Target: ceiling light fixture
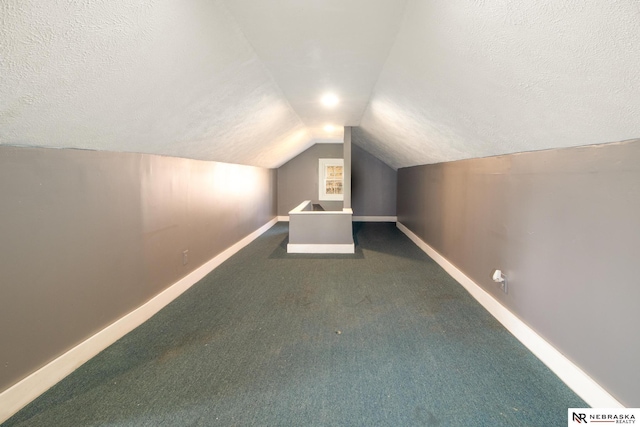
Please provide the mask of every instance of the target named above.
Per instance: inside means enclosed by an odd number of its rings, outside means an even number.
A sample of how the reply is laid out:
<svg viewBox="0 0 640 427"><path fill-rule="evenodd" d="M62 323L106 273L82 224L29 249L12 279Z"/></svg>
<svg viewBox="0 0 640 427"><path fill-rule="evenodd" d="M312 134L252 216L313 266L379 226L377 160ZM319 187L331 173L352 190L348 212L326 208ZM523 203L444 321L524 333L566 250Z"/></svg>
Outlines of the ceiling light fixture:
<svg viewBox="0 0 640 427"><path fill-rule="evenodd" d="M338 97L334 94L330 93L324 95L321 100L322 104L326 106L327 107L333 107L337 105L339 101Z"/></svg>
<svg viewBox="0 0 640 427"><path fill-rule="evenodd" d="M329 124L324 126L324 130L327 132L333 132L335 129L336 128L332 125Z"/></svg>

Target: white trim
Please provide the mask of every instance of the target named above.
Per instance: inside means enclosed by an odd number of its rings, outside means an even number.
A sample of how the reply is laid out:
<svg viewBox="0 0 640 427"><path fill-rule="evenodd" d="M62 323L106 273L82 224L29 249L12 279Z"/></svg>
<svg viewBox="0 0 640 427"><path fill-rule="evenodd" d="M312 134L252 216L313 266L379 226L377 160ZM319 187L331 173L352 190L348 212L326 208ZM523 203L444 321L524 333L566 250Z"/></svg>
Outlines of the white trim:
<svg viewBox="0 0 640 427"><path fill-rule="evenodd" d="M322 253L326 254L337 253L355 253L355 247L354 243L348 244L293 244L289 243L287 246L287 253Z"/></svg>
<svg viewBox="0 0 640 427"><path fill-rule="evenodd" d="M5 421L25 406L107 347L143 323L221 264L273 226L278 220L274 218L264 225L190 273L186 276L142 305L79 344L9 388L0 394L0 423Z"/></svg>
<svg viewBox="0 0 640 427"><path fill-rule="evenodd" d="M330 211L314 211L310 210L306 211L297 211L299 212L290 211L290 217L294 215L303 215L301 216L310 215L316 216L339 215L352 215L352 211L351 208L343 208L342 210Z"/></svg>
<svg viewBox="0 0 640 427"><path fill-rule="evenodd" d="M353 221L364 222L397 222L397 216L353 216Z"/></svg>
<svg viewBox="0 0 640 427"><path fill-rule="evenodd" d="M343 144L344 142L344 138L313 138L312 140L313 144Z"/></svg>
<svg viewBox="0 0 640 427"><path fill-rule="evenodd" d="M300 203L300 204L290 211L289 212L290 216L293 213L299 213L307 209L307 211L311 211L312 209L312 205L310 200L306 200Z"/></svg>
<svg viewBox="0 0 640 427"><path fill-rule="evenodd" d="M457 281L491 314L501 323L523 344L590 406L602 408L623 408L624 406L612 396L586 373L568 359L515 315L485 291L476 283L401 223L397 222L397 227L404 233L421 249L435 261Z"/></svg>
<svg viewBox="0 0 640 427"><path fill-rule="evenodd" d="M285 216L277 216L277 221L282 222L289 222L289 216L287 215Z"/></svg>
<svg viewBox="0 0 640 427"><path fill-rule="evenodd" d="M307 200L302 202L295 208L289 211L289 215L322 215L344 215L342 214L352 215L353 213L352 208L343 208L342 210L328 211L315 211L311 209L312 204L310 200Z"/></svg>

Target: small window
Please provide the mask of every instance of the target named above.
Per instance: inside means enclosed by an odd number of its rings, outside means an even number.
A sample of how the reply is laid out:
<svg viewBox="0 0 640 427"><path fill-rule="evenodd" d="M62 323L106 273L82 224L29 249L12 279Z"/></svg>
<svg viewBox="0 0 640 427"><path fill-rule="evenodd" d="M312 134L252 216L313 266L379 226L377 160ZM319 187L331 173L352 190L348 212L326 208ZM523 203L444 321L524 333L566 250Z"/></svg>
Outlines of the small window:
<svg viewBox="0 0 640 427"><path fill-rule="evenodd" d="M343 159L319 159L319 200L327 200L342 201L344 196L343 189L344 175L343 177L344 164Z"/></svg>

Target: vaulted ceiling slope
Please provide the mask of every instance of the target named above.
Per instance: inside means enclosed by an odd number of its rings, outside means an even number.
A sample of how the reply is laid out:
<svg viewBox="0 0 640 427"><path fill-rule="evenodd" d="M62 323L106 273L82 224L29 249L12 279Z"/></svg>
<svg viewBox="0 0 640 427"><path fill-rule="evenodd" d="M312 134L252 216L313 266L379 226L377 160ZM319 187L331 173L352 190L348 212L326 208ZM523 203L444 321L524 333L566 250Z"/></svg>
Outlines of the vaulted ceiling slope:
<svg viewBox="0 0 640 427"><path fill-rule="evenodd" d="M415 0L408 3L405 19L378 81L354 139L360 145L395 168L400 167L517 152L619 141L640 137L640 2L636 0L599 1L573 0Z"/></svg>
<svg viewBox="0 0 640 427"><path fill-rule="evenodd" d="M272 167L307 147L311 141L310 134L244 36L234 19L222 2L203 0L176 1L168 0L49 1L35 0L1 0L0 7L0 142L4 144L140 152Z"/></svg>
<svg viewBox="0 0 640 427"><path fill-rule="evenodd" d="M0 5L0 144L141 152L269 167L279 166L315 142L342 140L342 133L324 131L325 124L357 126L353 140L395 168L413 165L516 152L623 140L640 136L640 3L636 0L589 2L582 0L541 0L533 2L510 0L186 0L79 0L1 0ZM341 102L332 109L323 108L318 99L328 90L337 94Z"/></svg>

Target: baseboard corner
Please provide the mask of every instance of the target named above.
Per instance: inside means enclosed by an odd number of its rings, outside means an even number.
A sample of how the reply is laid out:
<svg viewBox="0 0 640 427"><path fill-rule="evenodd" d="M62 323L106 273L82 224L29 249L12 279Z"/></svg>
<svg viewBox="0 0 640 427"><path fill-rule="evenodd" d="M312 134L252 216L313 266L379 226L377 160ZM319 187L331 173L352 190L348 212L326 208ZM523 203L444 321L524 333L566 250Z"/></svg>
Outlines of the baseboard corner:
<svg viewBox="0 0 640 427"><path fill-rule="evenodd" d="M358 222L397 222L397 216L353 216L352 220Z"/></svg>

